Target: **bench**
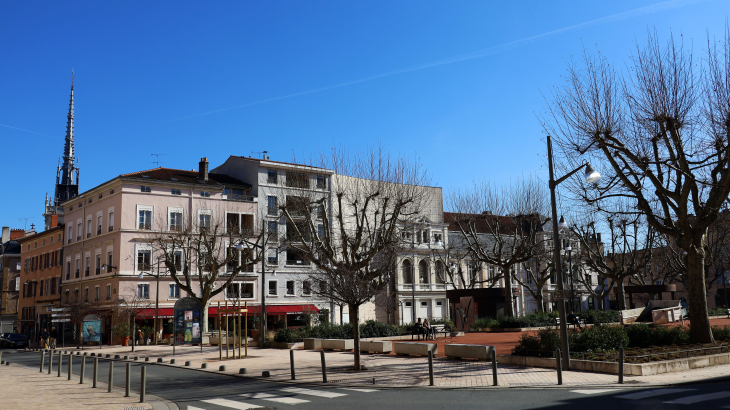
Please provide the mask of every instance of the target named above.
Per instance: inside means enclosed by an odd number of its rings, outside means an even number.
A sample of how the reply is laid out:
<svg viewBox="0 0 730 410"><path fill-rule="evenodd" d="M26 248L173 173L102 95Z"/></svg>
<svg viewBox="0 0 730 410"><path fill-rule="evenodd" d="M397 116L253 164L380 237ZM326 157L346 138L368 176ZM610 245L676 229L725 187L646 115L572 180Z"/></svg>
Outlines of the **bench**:
<svg viewBox="0 0 730 410"><path fill-rule="evenodd" d="M452 343L452 344L445 344L445 355L449 358L474 358L481 361L491 360L492 354L495 348L494 346L459 344Z"/></svg>
<svg viewBox="0 0 730 410"><path fill-rule="evenodd" d="M404 342L394 343L394 350L397 355L411 355L428 356L428 351L432 351L434 356L437 354L437 343L420 343Z"/></svg>
<svg viewBox="0 0 730 410"><path fill-rule="evenodd" d="M321 339L321 348L324 350L340 350L344 351L349 350L354 350L354 339Z"/></svg>
<svg viewBox="0 0 730 410"><path fill-rule="evenodd" d="M580 322L581 326L585 327L586 325L586 320L583 318L578 317L578 321ZM561 318L557 317L555 319L555 326L558 327L560 326L560 319ZM570 326L576 327L576 324L574 323L568 322L567 325L568 328L570 328Z"/></svg>
<svg viewBox="0 0 730 410"><path fill-rule="evenodd" d="M364 352L385 353L390 353L393 349L393 341L360 341L360 351Z"/></svg>
<svg viewBox="0 0 730 410"><path fill-rule="evenodd" d="M448 334L450 334L452 330L447 330L445 325L432 325L432 332L435 336L439 333L443 333L444 337ZM411 335L413 341L413 336L418 335L418 340L421 340L421 336L425 336L425 331L422 329L419 330L424 333L420 333L418 329L415 326L411 328Z"/></svg>

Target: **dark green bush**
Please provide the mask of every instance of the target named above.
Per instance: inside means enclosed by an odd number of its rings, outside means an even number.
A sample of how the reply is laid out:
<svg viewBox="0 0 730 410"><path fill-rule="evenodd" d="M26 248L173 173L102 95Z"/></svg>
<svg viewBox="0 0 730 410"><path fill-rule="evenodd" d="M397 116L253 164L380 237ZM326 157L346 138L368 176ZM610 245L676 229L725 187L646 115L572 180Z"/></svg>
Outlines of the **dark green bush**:
<svg viewBox="0 0 730 410"><path fill-rule="evenodd" d="M727 309L723 308L715 308L713 309L708 309L708 315L711 316L727 316Z"/></svg>
<svg viewBox="0 0 730 410"><path fill-rule="evenodd" d="M611 323L615 323L619 322L619 311L613 310L589 310L577 314L580 318L585 319L587 324L592 324L597 325Z"/></svg>
<svg viewBox="0 0 730 410"><path fill-rule="evenodd" d="M499 323L499 321L491 318L489 317L484 317L476 320L474 325L471 326L471 330L474 330L485 329L493 327L497 327Z"/></svg>
<svg viewBox="0 0 730 410"><path fill-rule="evenodd" d="M288 328L284 328L276 331L274 338L274 341L280 343L291 343L295 342L301 332L296 331L299 329Z"/></svg>
<svg viewBox="0 0 730 410"><path fill-rule="evenodd" d="M713 336L716 341L729 341L730 339L730 327L726 326L722 328L718 326L713 326L712 328L712 332Z"/></svg>
<svg viewBox="0 0 730 410"><path fill-rule="evenodd" d="M610 326L601 325L584 329L580 331L575 330L569 333L569 346L571 351L580 352L593 352L601 350L616 350L621 347L627 347L629 344L629 337L625 328L618 326Z"/></svg>
<svg viewBox="0 0 730 410"><path fill-rule="evenodd" d="M453 321L449 319L435 319L430 323L433 325L443 325L446 331L455 331L456 327ZM409 329L403 329L405 330L400 333L405 333Z"/></svg>
<svg viewBox="0 0 730 410"><path fill-rule="evenodd" d="M681 327L675 327L653 326L642 324L635 324L627 328L627 332L629 339L629 347L645 348L651 346L661 346L687 344L689 341L689 330Z"/></svg>
<svg viewBox="0 0 730 410"><path fill-rule="evenodd" d="M505 328L543 327L555 326L555 318L557 315L557 311L555 314L551 313L534 313L519 317L508 316L504 316L497 319L498 323L496 327Z"/></svg>

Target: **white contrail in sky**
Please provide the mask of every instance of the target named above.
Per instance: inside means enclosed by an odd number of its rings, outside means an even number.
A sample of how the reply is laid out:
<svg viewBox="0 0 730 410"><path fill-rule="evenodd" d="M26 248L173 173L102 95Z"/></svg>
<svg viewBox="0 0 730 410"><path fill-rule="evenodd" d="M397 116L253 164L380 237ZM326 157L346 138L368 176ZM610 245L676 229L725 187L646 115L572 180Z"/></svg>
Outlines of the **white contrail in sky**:
<svg viewBox="0 0 730 410"><path fill-rule="evenodd" d="M2 124L0 124L0 126L17 130L36 134L53 138L52 136L45 134L39 133L34 131L26 130L24 129L11 126Z"/></svg>
<svg viewBox="0 0 730 410"><path fill-rule="evenodd" d="M538 40L542 38L564 32L610 22L623 20L698 3L711 0L671 0L665 2L654 4L596 19L586 22L546 32L529 37L490 47L484 49L454 57L386 72L351 81L271 98L187 116L164 121L162 123L170 122L202 116L271 102L348 86L390 76L453 63L489 56L512 49L520 45Z"/></svg>

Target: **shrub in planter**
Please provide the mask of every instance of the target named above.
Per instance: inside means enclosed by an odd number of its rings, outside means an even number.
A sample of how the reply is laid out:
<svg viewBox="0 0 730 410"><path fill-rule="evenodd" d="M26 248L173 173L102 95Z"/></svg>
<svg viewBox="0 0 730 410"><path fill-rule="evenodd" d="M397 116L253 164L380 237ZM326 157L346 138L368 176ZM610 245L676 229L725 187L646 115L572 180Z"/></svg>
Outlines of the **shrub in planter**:
<svg viewBox="0 0 730 410"><path fill-rule="evenodd" d="M432 321L432 325L443 325L445 330L448 331L455 331L456 327L453 321L449 319L437 319ZM409 329L405 329L406 331ZM405 332L401 332L399 333L403 333Z"/></svg>
<svg viewBox="0 0 730 410"><path fill-rule="evenodd" d="M489 317L484 317L476 320L474 325L471 326L471 330L480 330L489 328L496 327L499 325L499 321L496 320Z"/></svg>
<svg viewBox="0 0 730 410"><path fill-rule="evenodd" d="M597 325L611 323L615 323L619 322L619 311L613 310L604 311L602 310L591 310L578 313L578 316L586 321L587 324L592 324Z"/></svg>
<svg viewBox="0 0 730 410"><path fill-rule="evenodd" d="M627 328L627 334L629 338L629 347L645 348L651 346L680 345L689 343L689 330L678 327L673 327L653 326L642 324L635 324Z"/></svg>
<svg viewBox="0 0 730 410"><path fill-rule="evenodd" d="M730 327L726 326L722 328L718 326L714 326L713 328L712 326L712 332L713 336L716 341L726 341L730 340Z"/></svg>
<svg viewBox="0 0 730 410"><path fill-rule="evenodd" d="M298 330L299 329L286 328L282 329L279 329L276 333L274 337L274 341L280 343L294 343L300 336Z"/></svg>
<svg viewBox="0 0 730 410"><path fill-rule="evenodd" d="M569 333L569 344L571 351L582 352L593 352L601 350L616 350L621 347L627 347L629 344L629 337L625 328L621 326L597 326L592 328L587 328L581 331L573 331Z"/></svg>

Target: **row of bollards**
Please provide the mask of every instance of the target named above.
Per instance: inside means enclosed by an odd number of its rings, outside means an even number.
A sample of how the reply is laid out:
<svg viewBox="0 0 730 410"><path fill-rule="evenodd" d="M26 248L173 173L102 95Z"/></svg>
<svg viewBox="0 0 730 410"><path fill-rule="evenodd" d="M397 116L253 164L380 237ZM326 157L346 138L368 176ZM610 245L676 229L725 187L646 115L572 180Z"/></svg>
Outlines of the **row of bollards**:
<svg viewBox="0 0 730 410"><path fill-rule="evenodd" d="M618 350L618 383L623 385L624 381L624 348L621 346ZM559 385L563 385L562 374L562 367L561 363L562 355L561 350L558 348L555 353L558 384ZM496 375L495 377L495 384L496 382Z"/></svg>
<svg viewBox="0 0 730 410"><path fill-rule="evenodd" d="M146 379L146 366L141 366L140 404L145 401ZM127 361L126 366L125 391L125 397L130 397L131 381L131 363ZM100 355L94 357L93 368L92 388L97 388L99 359ZM79 384L85 384L86 355L81 356L81 364L79 376ZM113 366L114 362L110 360L109 363L108 388L108 392L112 392L113 382ZM67 363L67 380L71 380L72 376L73 357L73 353L69 353ZM58 350L57 369L57 377L61 377L64 354ZM50 349L49 353L47 371L49 375L52 373L54 351ZM41 351L40 372L43 373L46 359L45 350ZM9 362L2 361L3 364L9 365ZM0 359L2 354L0 351Z"/></svg>

